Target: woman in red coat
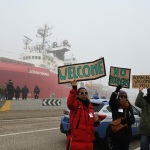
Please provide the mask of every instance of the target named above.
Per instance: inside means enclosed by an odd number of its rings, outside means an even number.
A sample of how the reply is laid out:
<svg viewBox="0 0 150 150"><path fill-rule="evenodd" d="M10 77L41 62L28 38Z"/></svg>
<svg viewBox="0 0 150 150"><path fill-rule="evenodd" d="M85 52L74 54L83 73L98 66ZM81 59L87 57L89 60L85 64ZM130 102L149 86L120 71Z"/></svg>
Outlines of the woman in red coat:
<svg viewBox="0 0 150 150"><path fill-rule="evenodd" d="M71 82L72 88L68 97L67 102L68 107L70 110L70 131L68 135L67 134L66 150L93 150L93 142L95 138L94 135L94 124L95 124L99 125L99 121L98 116L94 116L94 111L93 107L90 103L88 96L87 90L83 87L82 87L77 90L77 84L75 80Z"/></svg>

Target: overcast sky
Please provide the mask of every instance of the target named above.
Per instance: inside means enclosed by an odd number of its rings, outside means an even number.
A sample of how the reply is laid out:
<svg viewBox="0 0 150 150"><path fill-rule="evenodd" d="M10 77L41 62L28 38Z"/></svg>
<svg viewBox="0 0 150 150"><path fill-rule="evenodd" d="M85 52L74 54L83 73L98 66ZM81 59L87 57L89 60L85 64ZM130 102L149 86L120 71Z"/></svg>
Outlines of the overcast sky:
<svg viewBox="0 0 150 150"><path fill-rule="evenodd" d="M67 56L74 54L79 63L93 61L102 56L105 58L106 71L107 76L101 79L102 83L108 85L108 79L110 66L122 67L131 69L131 75L146 74L150 74L150 0L0 0L0 50L20 54L22 51L24 46L23 41L23 36L27 36L33 40L35 40L36 31L38 27L43 27L44 23L54 27L52 31L51 42L55 41L68 40L71 45L71 50Z"/></svg>

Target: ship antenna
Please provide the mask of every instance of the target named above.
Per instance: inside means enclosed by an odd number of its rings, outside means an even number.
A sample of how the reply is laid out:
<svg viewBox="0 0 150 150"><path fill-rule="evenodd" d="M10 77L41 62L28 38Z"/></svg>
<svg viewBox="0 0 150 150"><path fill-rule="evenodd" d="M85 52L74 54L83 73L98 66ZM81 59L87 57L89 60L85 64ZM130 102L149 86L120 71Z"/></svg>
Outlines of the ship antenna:
<svg viewBox="0 0 150 150"><path fill-rule="evenodd" d="M32 40L29 38L25 36L23 37L27 38L23 40L25 45L25 49L27 49L28 46Z"/></svg>
<svg viewBox="0 0 150 150"><path fill-rule="evenodd" d="M49 34L48 31L54 27L49 27L46 25L45 24L44 29L40 27L39 28L37 32L42 38L42 50L46 49L45 48L45 44L47 43L46 38L47 37L51 35L52 33Z"/></svg>

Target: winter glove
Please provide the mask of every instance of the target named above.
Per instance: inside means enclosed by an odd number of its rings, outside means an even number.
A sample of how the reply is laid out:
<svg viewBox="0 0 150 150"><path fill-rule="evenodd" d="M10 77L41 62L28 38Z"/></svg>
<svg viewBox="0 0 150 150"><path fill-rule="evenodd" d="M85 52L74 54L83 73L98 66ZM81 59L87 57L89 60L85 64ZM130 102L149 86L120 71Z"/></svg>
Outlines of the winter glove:
<svg viewBox="0 0 150 150"><path fill-rule="evenodd" d="M125 125L126 123L127 125L127 119L126 118L122 118L121 120L121 124Z"/></svg>
<svg viewBox="0 0 150 150"><path fill-rule="evenodd" d="M120 85L119 84L116 88L115 92L118 93L120 90L121 88L122 90L122 86Z"/></svg>
<svg viewBox="0 0 150 150"><path fill-rule="evenodd" d="M73 86L71 87L75 90L77 90L77 86Z"/></svg>
<svg viewBox="0 0 150 150"><path fill-rule="evenodd" d="M77 82L78 81L74 80L72 81L71 82L72 88L76 90L77 90Z"/></svg>

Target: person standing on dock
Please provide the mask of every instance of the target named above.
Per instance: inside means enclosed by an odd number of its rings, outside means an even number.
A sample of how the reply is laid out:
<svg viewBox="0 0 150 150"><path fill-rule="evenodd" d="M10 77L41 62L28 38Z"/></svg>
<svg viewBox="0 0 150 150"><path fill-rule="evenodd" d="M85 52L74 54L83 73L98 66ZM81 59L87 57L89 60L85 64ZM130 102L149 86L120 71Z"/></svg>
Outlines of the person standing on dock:
<svg viewBox="0 0 150 150"><path fill-rule="evenodd" d="M36 99L40 98L39 97L40 90L37 84L34 89L34 98Z"/></svg>
<svg viewBox="0 0 150 150"><path fill-rule="evenodd" d="M12 100L13 99L15 90L12 80L9 80L9 83L7 85L8 99L8 100Z"/></svg>
<svg viewBox="0 0 150 150"><path fill-rule="evenodd" d="M20 96L21 90L19 86L17 86L17 88L15 90L15 96L16 100L19 100Z"/></svg>
<svg viewBox="0 0 150 150"><path fill-rule="evenodd" d="M27 95L29 91L27 87L26 86L25 84L21 91L22 93L22 99L27 99Z"/></svg>

